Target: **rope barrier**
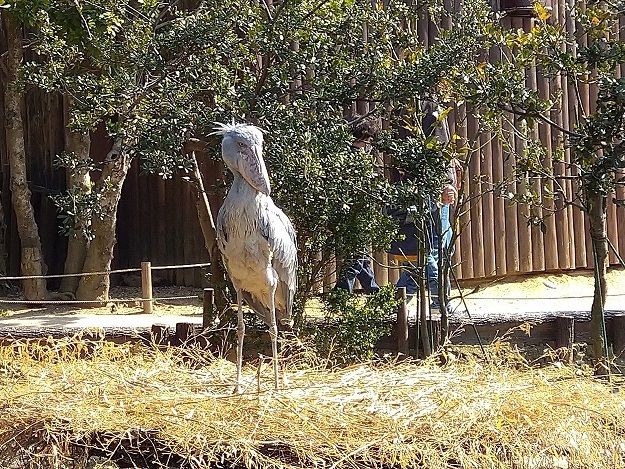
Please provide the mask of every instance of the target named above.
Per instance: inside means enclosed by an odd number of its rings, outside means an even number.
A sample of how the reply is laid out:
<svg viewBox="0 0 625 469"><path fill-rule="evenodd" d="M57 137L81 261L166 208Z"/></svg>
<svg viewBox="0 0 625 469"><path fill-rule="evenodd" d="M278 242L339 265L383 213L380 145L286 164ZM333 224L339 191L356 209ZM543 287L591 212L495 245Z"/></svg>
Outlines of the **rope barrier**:
<svg viewBox="0 0 625 469"><path fill-rule="evenodd" d="M5 280L43 279L58 278L76 277L98 275L109 275L115 273L140 272L142 268L130 268L126 269L121 269L105 271L95 272L64 274L43 275L23 276L0 276L0 281ZM210 266L210 263L199 263L195 264L178 265L160 266L151 266L151 270L179 269L186 268L205 267Z"/></svg>
<svg viewBox="0 0 625 469"><path fill-rule="evenodd" d="M187 299L200 299L200 295L193 295L189 296L164 297L154 298L133 298L127 299L113 298L106 300L97 299L93 300L28 300L22 299L14 300L0 299L0 304L18 304L41 305L60 305L83 304L92 304L97 303L105 305L111 303L120 303L143 302L149 301L149 302L178 300Z"/></svg>
<svg viewBox="0 0 625 469"><path fill-rule="evenodd" d="M107 275L113 273L120 273L141 271L140 268L132 268L124 269L107 271L83 273L65 274L42 275L22 276L4 276L0 277L0 281L5 280L14 280L37 279L62 278L69 277L77 277L93 275Z"/></svg>
<svg viewBox="0 0 625 469"><path fill-rule="evenodd" d="M207 267L211 265L210 263L199 263L195 264L178 265L172 266L151 266L151 269L154 270L177 269L188 268L203 267Z"/></svg>

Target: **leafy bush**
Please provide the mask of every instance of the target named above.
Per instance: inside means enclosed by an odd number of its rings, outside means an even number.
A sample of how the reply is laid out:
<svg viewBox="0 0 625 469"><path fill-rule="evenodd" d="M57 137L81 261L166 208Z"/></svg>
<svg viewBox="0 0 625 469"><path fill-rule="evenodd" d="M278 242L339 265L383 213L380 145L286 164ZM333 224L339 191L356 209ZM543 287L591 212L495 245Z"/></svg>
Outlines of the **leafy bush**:
<svg viewBox="0 0 625 469"><path fill-rule="evenodd" d="M379 292L365 297L351 294L344 290L336 290L330 293L325 306L325 320L322 327L316 327L312 334L319 355L326 356L329 361L336 363L351 363L368 360L373 357L376 344L381 337L391 333L390 315L397 309L398 301L395 297L395 288L392 284L381 288Z"/></svg>

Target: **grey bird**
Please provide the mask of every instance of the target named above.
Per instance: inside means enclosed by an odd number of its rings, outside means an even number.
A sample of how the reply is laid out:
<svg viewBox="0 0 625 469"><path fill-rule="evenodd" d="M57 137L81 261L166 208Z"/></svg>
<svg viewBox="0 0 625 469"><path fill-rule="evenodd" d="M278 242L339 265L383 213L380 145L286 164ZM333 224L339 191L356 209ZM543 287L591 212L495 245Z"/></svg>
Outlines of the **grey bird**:
<svg viewBox="0 0 625 469"><path fill-rule="evenodd" d="M235 392L240 393L243 344L245 329L242 307L243 300L268 326L272 344L275 386L278 390L277 324L291 325L293 299L296 291L297 259L296 235L292 223L282 210L275 205L270 196L270 182L262 154L263 146L263 132L252 124L228 124L218 124L213 135L222 135L222 159L234 176L232 185L218 213L216 226L218 243L228 274L237 293L238 317L237 374Z"/></svg>

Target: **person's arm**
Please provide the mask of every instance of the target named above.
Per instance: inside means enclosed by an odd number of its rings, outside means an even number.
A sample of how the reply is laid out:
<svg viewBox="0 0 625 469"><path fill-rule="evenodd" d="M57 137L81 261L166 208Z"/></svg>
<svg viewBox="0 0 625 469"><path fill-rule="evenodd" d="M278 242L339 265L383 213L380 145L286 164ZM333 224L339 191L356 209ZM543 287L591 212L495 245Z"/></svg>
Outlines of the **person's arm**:
<svg viewBox="0 0 625 469"><path fill-rule="evenodd" d="M457 196L458 194L456 189L452 184L447 184L442 188L441 198L441 202L446 205L453 204L457 201Z"/></svg>
<svg viewBox="0 0 625 469"><path fill-rule="evenodd" d="M457 178L456 165L453 160L449 165L447 170L446 179L442 189L441 196L441 202L446 205L451 204L455 204L457 200L458 196L458 191L457 189L459 186Z"/></svg>

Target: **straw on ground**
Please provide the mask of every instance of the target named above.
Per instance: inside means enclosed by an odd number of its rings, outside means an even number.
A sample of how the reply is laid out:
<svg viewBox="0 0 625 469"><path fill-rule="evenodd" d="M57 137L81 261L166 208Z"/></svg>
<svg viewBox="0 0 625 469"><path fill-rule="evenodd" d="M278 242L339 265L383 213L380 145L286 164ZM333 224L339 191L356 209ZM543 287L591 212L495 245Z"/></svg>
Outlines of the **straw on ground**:
<svg viewBox="0 0 625 469"><path fill-rule="evenodd" d="M72 339L8 343L0 348L0 466L82 468L91 455L116 461L115 467L215 467L216 462L225 466L275 468L298 467L353 468L357 467L438 468L545 467L614 468L625 467L625 390L593 379L577 368L552 365L540 368L519 365L495 366L468 359L454 360L442 367L436 358L423 363L371 363L323 370L302 354L283 360L285 388L275 393L269 363L244 368L244 395L231 395L235 368L232 362L207 356L201 349L159 349L136 344L117 345L103 341L94 342L77 337Z"/></svg>

